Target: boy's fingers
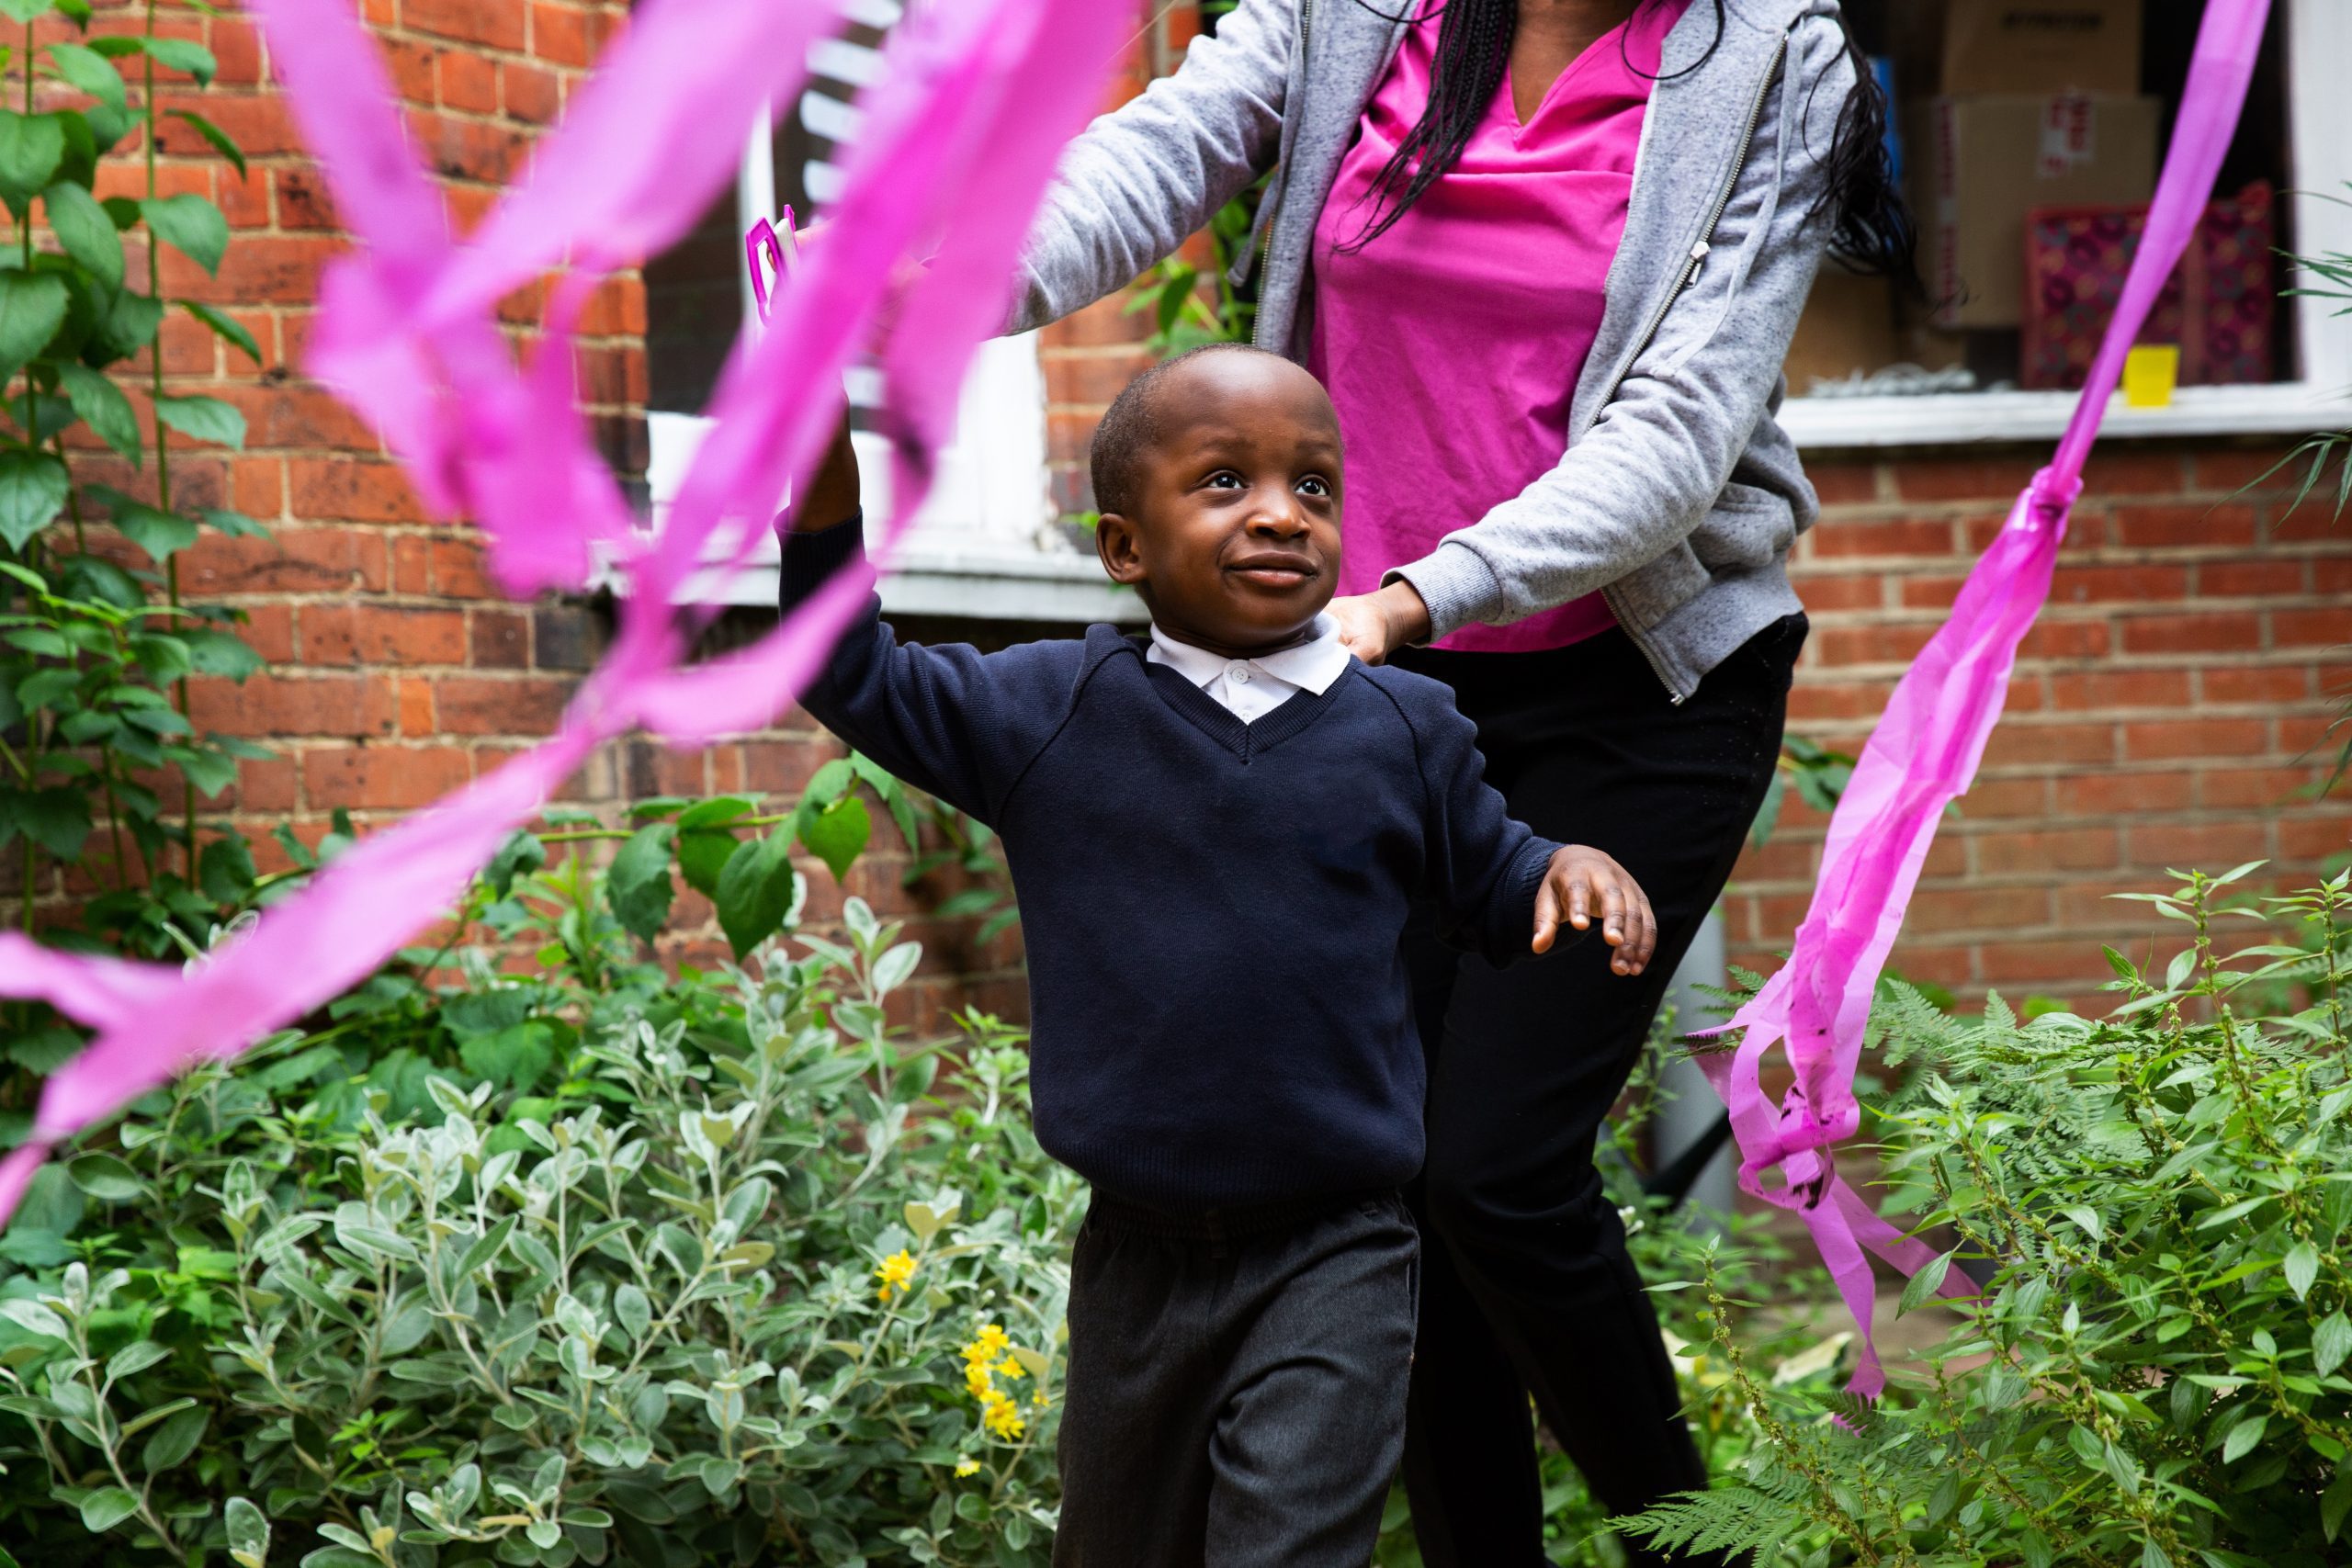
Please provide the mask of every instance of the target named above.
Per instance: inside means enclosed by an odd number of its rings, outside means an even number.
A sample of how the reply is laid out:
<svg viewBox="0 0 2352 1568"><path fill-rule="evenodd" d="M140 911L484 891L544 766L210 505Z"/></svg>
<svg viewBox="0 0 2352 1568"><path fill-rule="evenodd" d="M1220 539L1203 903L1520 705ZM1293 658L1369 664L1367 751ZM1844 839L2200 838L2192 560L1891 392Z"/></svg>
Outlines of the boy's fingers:
<svg viewBox="0 0 2352 1568"><path fill-rule="evenodd" d="M1540 954L1549 951L1555 940L1559 916L1558 898L1552 880L1548 875L1540 886L1535 901L1534 926L1532 952Z"/></svg>
<svg viewBox="0 0 2352 1568"><path fill-rule="evenodd" d="M1586 875L1580 873L1572 873L1569 886L1569 923L1579 931L1587 930L1590 922L1589 885Z"/></svg>
<svg viewBox="0 0 2352 1568"><path fill-rule="evenodd" d="M1622 948L1626 941L1623 898L1622 889L1612 881L1605 885L1603 892L1603 939L1610 946Z"/></svg>

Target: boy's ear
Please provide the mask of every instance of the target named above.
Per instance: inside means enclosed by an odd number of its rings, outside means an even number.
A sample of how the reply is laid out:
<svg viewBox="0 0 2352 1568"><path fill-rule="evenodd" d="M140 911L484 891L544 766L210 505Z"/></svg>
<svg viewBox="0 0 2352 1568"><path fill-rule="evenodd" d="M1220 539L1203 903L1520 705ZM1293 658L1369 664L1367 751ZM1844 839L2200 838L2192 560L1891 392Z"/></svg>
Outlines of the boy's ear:
<svg viewBox="0 0 2352 1568"><path fill-rule="evenodd" d="M1093 530L1098 556L1106 573L1114 582L1132 587L1140 583L1145 574L1140 553L1138 531L1133 522L1119 513L1102 513Z"/></svg>

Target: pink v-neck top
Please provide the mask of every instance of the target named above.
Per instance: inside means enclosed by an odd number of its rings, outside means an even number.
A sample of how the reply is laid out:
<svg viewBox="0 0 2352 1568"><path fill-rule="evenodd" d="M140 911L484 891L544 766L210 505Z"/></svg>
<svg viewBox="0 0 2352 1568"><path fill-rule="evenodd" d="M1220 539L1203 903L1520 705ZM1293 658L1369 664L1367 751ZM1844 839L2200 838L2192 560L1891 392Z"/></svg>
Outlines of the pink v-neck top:
<svg viewBox="0 0 2352 1568"><path fill-rule="evenodd" d="M1571 399L1602 319L1606 279L1623 229L1643 121L1666 37L1690 0L1657 0L1593 43L1559 75L1525 125L1519 121L1508 74L1460 159L1388 230L1359 251L1339 249L1359 236L1375 210L1367 192L1426 105L1442 0L1425 0L1346 152L1315 231L1309 367L1330 389L1345 439L1345 544L1340 592L1358 594L1378 588L1384 571L1427 556L1445 535L1473 524L1555 466L1566 451ZM1523 651L1567 646L1615 624L1597 592L1510 625L1464 626L1436 646L1467 651Z"/></svg>

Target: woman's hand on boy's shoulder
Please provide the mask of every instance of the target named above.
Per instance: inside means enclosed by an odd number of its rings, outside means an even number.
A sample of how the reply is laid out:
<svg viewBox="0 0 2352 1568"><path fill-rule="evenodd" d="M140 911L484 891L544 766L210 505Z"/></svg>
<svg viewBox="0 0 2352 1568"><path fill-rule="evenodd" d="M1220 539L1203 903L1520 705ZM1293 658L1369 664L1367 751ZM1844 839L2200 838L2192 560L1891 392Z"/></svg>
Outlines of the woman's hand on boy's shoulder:
<svg viewBox="0 0 2352 1568"><path fill-rule="evenodd" d="M1399 580L1367 594L1343 596L1333 599L1325 611L1337 624L1342 646L1366 664L1381 664L1393 651L1427 638L1431 625L1426 606L1410 582Z"/></svg>
<svg viewBox="0 0 2352 1568"><path fill-rule="evenodd" d="M1587 846L1566 845L1554 852L1536 897L1532 951L1540 955L1554 947L1562 920L1580 933L1589 930L1596 914L1600 919L1603 942L1616 950L1610 965L1615 974L1630 976L1642 974L1656 949L1657 925L1649 901L1638 884L1611 856Z"/></svg>

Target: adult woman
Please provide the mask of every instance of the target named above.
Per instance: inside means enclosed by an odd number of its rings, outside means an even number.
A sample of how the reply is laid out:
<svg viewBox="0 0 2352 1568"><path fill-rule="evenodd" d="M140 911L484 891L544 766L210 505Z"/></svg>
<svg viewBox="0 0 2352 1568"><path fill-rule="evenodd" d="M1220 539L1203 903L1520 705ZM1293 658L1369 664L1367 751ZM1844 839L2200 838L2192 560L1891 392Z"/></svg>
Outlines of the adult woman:
<svg viewBox="0 0 2352 1568"><path fill-rule="evenodd" d="M1426 1561L1486 1568L1544 1562L1528 1396L1612 1511L1704 1483L1652 1312L1590 1160L1595 1130L1640 1053L1665 983L1725 879L1772 769L1804 618L1782 566L1815 501L1774 414L1785 347L1826 245L1907 265L1908 226L1886 177L1881 100L1859 73L1834 0L1247 0L1182 68L1074 142L1029 245L1021 324L1057 318L1136 276L1267 166L1258 341L1306 361L1331 387L1348 445L1348 568L1333 612L1360 657L1399 660L1452 684L1513 812L1543 833L1600 844L1649 890L1661 930L1657 958L1639 980L1616 976L1599 944L1506 973L1443 953L1425 929L1407 941L1430 1072L1422 1315L1405 1472Z"/></svg>

